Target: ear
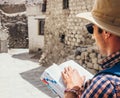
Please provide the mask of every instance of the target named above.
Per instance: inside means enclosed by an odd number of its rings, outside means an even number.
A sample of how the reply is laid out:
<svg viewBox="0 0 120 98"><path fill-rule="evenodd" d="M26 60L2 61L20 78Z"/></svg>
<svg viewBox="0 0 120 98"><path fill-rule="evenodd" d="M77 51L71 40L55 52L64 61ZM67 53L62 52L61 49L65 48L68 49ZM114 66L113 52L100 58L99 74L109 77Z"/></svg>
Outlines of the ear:
<svg viewBox="0 0 120 98"><path fill-rule="evenodd" d="M111 37L111 33L104 30L103 32L105 40L106 39L107 39Z"/></svg>

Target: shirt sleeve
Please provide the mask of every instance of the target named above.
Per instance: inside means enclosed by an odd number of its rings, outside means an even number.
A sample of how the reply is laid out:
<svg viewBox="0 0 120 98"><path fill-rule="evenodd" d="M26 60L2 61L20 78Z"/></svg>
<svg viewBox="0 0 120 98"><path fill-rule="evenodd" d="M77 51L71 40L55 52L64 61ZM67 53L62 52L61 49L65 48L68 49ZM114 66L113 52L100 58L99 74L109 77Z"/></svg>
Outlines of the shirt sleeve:
<svg viewBox="0 0 120 98"><path fill-rule="evenodd" d="M106 75L102 76L102 75L98 76L97 76L94 78L93 79L91 82L91 83L86 89L83 93L80 98L113 98L115 95L114 87L113 86L109 79L108 79Z"/></svg>

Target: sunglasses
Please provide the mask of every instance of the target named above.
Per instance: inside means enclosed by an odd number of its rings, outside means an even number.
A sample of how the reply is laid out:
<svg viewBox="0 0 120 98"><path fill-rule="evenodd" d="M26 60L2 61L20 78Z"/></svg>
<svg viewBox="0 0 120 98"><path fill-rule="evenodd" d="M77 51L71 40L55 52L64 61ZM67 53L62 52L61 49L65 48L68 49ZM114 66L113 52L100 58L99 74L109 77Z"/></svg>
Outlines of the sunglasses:
<svg viewBox="0 0 120 98"><path fill-rule="evenodd" d="M93 25L95 24L92 23L90 23L86 25L86 27L87 31L91 34L93 34Z"/></svg>

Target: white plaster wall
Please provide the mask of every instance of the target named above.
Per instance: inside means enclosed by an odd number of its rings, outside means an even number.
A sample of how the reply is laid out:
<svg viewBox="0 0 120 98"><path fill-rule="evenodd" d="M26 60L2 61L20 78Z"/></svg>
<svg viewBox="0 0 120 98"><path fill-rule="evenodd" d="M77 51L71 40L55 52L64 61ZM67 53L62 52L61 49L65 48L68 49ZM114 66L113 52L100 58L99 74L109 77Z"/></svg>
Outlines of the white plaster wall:
<svg viewBox="0 0 120 98"><path fill-rule="evenodd" d="M8 41L6 40L1 40L0 42L0 46L1 50L0 48L0 53L7 53L8 51L8 46L7 48L8 44Z"/></svg>
<svg viewBox="0 0 120 98"><path fill-rule="evenodd" d="M42 14L41 9L42 11L42 4L37 4L39 5L26 5L26 8L27 16L36 15L41 15Z"/></svg>
<svg viewBox="0 0 120 98"><path fill-rule="evenodd" d="M28 19L28 27L29 41L29 52L34 52L38 51L39 48L43 48L44 46L44 35L37 35L39 34L38 30L39 32L38 28L39 30L38 22L37 18L36 20L34 16L29 16Z"/></svg>

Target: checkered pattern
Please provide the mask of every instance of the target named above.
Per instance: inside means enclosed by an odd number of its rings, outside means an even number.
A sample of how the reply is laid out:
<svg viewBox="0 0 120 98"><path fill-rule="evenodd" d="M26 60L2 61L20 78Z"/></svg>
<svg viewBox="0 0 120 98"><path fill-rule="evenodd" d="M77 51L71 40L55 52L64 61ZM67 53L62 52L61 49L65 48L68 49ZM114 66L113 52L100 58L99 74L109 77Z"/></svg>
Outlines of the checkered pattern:
<svg viewBox="0 0 120 98"><path fill-rule="evenodd" d="M84 92L81 97L82 98L120 98L120 93L119 95L120 91L120 87L119 88L120 85L120 78L116 77L118 76L106 75L102 76L104 75L99 75L93 79L91 83ZM116 91L117 89L117 93L119 91L118 95L116 95ZM116 87L119 87L118 90ZM116 90L114 89L116 88Z"/></svg>
<svg viewBox="0 0 120 98"><path fill-rule="evenodd" d="M116 52L105 58L100 64L100 66L104 69L112 67L114 64L120 61L120 51Z"/></svg>
<svg viewBox="0 0 120 98"><path fill-rule="evenodd" d="M106 74L102 74L98 75L91 80L90 80L87 82L85 84L81 89L83 89L83 92L80 98L120 98L120 77L112 75ZM115 65L113 64L120 62L120 51L117 51L119 52L114 53L102 61L101 66L102 68L106 69L111 67Z"/></svg>

